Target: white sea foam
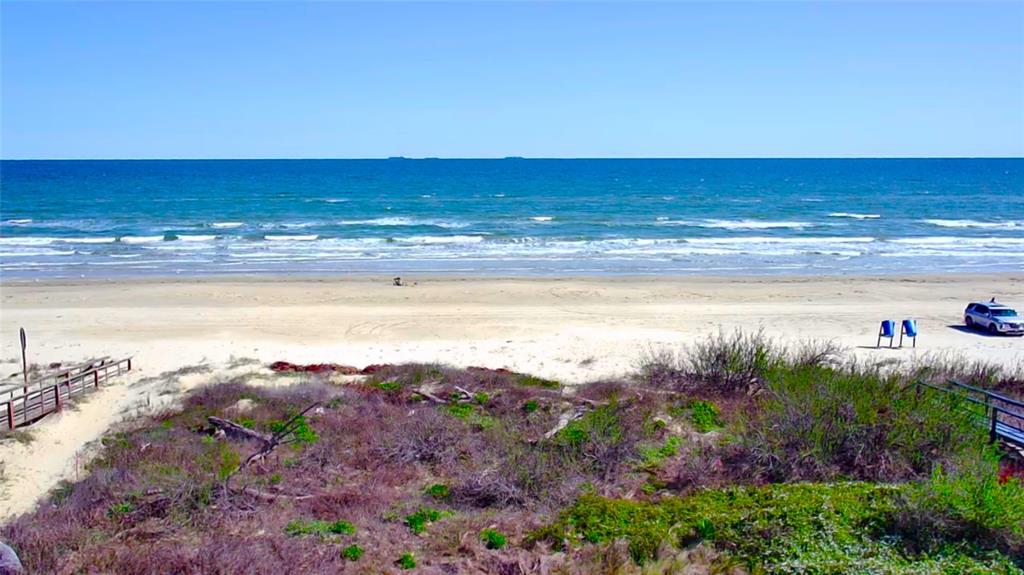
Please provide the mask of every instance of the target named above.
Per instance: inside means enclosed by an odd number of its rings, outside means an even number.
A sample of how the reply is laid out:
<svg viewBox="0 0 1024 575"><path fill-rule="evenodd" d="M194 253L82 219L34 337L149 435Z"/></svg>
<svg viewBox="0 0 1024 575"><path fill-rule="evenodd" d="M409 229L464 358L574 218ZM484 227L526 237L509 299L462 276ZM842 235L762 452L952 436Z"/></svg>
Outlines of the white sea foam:
<svg viewBox="0 0 1024 575"><path fill-rule="evenodd" d="M876 219L881 218L881 214L867 214L857 213L839 212L829 213L829 217L838 218L848 218L861 220L868 219Z"/></svg>
<svg viewBox="0 0 1024 575"><path fill-rule="evenodd" d="M244 225L244 222L215 222L210 226L217 229L231 229L241 227Z"/></svg>
<svg viewBox="0 0 1024 575"><path fill-rule="evenodd" d="M31 223L34 221L30 218L22 218L20 219L11 219L4 222L5 224L16 225L22 225Z"/></svg>
<svg viewBox="0 0 1024 575"><path fill-rule="evenodd" d="M13 249L0 249L0 257L20 257L43 256L58 256L71 255L75 254L75 250L62 250L39 248L30 246L20 248L14 245Z"/></svg>
<svg viewBox="0 0 1024 575"><path fill-rule="evenodd" d="M838 237L810 237L806 238L786 237L726 237L704 238L687 238L685 242L695 244L762 244L767 243L816 245L838 243L870 243L877 240L872 237L852 237L840 236Z"/></svg>
<svg viewBox="0 0 1024 575"><path fill-rule="evenodd" d="M529 219L536 222L548 222L553 221L554 217L552 216L533 216L535 217L530 217Z"/></svg>
<svg viewBox="0 0 1024 575"><path fill-rule="evenodd" d="M1024 237L1005 238L1003 237L980 237L938 236L929 236L925 237L905 238L890 239L890 243L917 245L936 245L949 246L956 245L979 246L1020 245L1024 245Z"/></svg>
<svg viewBox="0 0 1024 575"><path fill-rule="evenodd" d="M164 235L155 235L153 236L122 236L120 239L121 242L131 244L159 242L164 240Z"/></svg>
<svg viewBox="0 0 1024 575"><path fill-rule="evenodd" d="M113 237L81 237L77 238L58 238L57 241L64 243L87 244L95 244L112 243L116 242L117 238Z"/></svg>
<svg viewBox="0 0 1024 575"><path fill-rule="evenodd" d="M457 244L480 243L485 239L480 236L458 235L453 236L413 236L401 238L395 238L395 242L418 244Z"/></svg>
<svg viewBox="0 0 1024 575"><path fill-rule="evenodd" d="M385 217L379 218L353 220L344 220L337 222L340 225L386 226L429 226L450 229L456 229L468 227L468 223L443 220L429 219L421 219L406 217Z"/></svg>
<svg viewBox="0 0 1024 575"><path fill-rule="evenodd" d="M186 242L198 242L213 241L218 237L215 235L191 235L177 234L176 236L178 240Z"/></svg>
<svg viewBox="0 0 1024 575"><path fill-rule="evenodd" d="M814 226L811 223L799 221L766 221L743 219L745 220L731 220L709 219L695 224L700 227L737 230L754 229L801 229Z"/></svg>
<svg viewBox="0 0 1024 575"><path fill-rule="evenodd" d="M921 222L944 228L975 228L1001 230L1009 230L1024 229L1024 221L987 221L965 220L939 219L923 219Z"/></svg>
<svg viewBox="0 0 1024 575"><path fill-rule="evenodd" d="M317 240L319 236L315 234L303 235L271 235L269 234L264 236L264 239L268 241L312 241Z"/></svg>
<svg viewBox="0 0 1024 575"><path fill-rule="evenodd" d="M58 238L46 237L23 236L21 237L15 236L13 237L0 237L0 245L47 245L58 241Z"/></svg>

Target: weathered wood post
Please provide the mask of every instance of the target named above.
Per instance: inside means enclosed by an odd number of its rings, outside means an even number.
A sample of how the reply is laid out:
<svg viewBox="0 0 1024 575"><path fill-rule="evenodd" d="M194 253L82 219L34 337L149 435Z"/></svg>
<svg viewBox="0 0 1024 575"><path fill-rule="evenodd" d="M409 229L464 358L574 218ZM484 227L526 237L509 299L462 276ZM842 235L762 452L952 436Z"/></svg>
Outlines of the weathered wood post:
<svg viewBox="0 0 1024 575"><path fill-rule="evenodd" d="M23 363L23 381L25 385L22 392L27 393L28 376L27 371L27 366L26 349L27 343L26 332L22 326L20 329L20 340Z"/></svg>

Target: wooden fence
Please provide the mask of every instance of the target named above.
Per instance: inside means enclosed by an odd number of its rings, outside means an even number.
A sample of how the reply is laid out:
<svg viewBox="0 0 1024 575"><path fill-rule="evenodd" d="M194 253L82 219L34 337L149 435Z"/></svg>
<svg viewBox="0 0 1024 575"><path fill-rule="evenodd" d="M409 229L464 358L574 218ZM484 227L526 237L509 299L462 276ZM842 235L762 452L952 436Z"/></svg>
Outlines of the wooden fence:
<svg viewBox="0 0 1024 575"><path fill-rule="evenodd" d="M20 385L5 385L0 391L0 431L8 431L33 422L50 413L60 411L70 398L85 393L88 389L97 388L109 379L132 370L132 357L122 359L114 360L103 358L47 374L33 381Z"/></svg>

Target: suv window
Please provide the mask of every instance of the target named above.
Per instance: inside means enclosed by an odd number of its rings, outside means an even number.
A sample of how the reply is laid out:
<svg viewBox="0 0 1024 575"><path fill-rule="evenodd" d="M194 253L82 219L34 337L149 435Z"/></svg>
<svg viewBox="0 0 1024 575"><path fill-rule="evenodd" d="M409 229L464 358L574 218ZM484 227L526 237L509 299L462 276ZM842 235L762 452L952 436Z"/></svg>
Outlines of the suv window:
<svg viewBox="0 0 1024 575"><path fill-rule="evenodd" d="M1008 308L1002 308L1000 309L993 310L993 317L1016 317L1016 311L1012 309Z"/></svg>
<svg viewBox="0 0 1024 575"><path fill-rule="evenodd" d="M982 305L978 303L975 307L974 311L977 313L983 314L988 313L989 310L988 310L987 306Z"/></svg>

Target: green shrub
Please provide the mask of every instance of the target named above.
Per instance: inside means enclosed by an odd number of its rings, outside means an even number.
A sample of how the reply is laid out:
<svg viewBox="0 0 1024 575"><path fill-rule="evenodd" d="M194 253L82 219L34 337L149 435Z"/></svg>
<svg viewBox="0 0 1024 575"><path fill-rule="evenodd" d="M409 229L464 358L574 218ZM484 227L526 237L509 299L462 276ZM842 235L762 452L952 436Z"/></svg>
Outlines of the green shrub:
<svg viewBox="0 0 1024 575"><path fill-rule="evenodd" d="M376 382L375 386L380 389L387 392L396 392L400 391L402 386L399 382L395 381Z"/></svg>
<svg viewBox="0 0 1024 575"><path fill-rule="evenodd" d="M357 561L363 556L364 552L363 548L357 544L353 544L343 549L341 553L342 557L350 561Z"/></svg>
<svg viewBox="0 0 1024 575"><path fill-rule="evenodd" d="M969 446L984 443L984 429L977 424L967 402L950 395L905 385L897 375L879 373L877 369L835 368L819 366L792 366L775 370L767 375L766 391L758 406L757 414L749 423L743 441L765 466L772 480L824 480L842 477L888 481L914 478L929 474L937 455L950 458Z"/></svg>
<svg viewBox="0 0 1024 575"><path fill-rule="evenodd" d="M622 429L617 412L617 402L613 399L609 404L600 406L571 422L556 434L554 438L561 445L577 448L588 442L599 441L617 442L622 436Z"/></svg>
<svg viewBox="0 0 1024 575"><path fill-rule="evenodd" d="M523 386L532 387L538 387L548 389L557 389L561 386L559 382L524 374L518 376L518 383Z"/></svg>
<svg viewBox="0 0 1024 575"><path fill-rule="evenodd" d="M581 496L576 504L562 512L556 522L530 535L532 540L547 540L559 547L581 543L606 544L620 539L626 541L631 555L639 563L655 557L663 544L681 548L703 540L730 551L734 557L746 563L750 571L768 574L809 573L836 575L847 573L888 573L906 575L921 573L1019 573L1006 557L980 551L968 545L953 543L923 557L905 548L887 530L910 487L851 483L829 484L790 484L702 491L685 498L665 498L657 502L609 499L591 495Z"/></svg>
<svg viewBox="0 0 1024 575"><path fill-rule="evenodd" d="M415 568L417 564L415 560L414 555L410 552L406 552L401 555L396 561L396 565L402 569L411 569Z"/></svg>
<svg viewBox="0 0 1024 575"><path fill-rule="evenodd" d="M527 413L532 413L538 410L540 404L535 400L529 400L524 403L523 407L523 411Z"/></svg>
<svg viewBox="0 0 1024 575"><path fill-rule="evenodd" d="M987 447L964 455L957 463L955 471L947 471L941 464L937 465L929 481L922 484L912 499L919 509L930 512L943 526L927 526L927 516L919 514L916 520L917 528L931 527L938 531L951 526L959 533L975 539L990 539L997 537L1009 541L1024 542L1024 486L1020 479L1011 477L1001 483L999 476L999 463L1000 455L996 449ZM936 533L928 535L943 535Z"/></svg>
<svg viewBox="0 0 1024 575"><path fill-rule="evenodd" d="M429 524L435 522L448 515L449 513L428 507L422 507L414 513L409 515L405 518L405 523L414 534L420 534L424 532Z"/></svg>
<svg viewBox="0 0 1024 575"><path fill-rule="evenodd" d="M292 536L317 535L323 536L334 535L351 535L355 533L355 527L350 523L344 520L339 520L332 522L317 520L294 519L285 526L284 531L287 535Z"/></svg>
<svg viewBox="0 0 1024 575"><path fill-rule="evenodd" d="M488 394L484 392L478 392L473 395L475 403L480 405L484 405L488 402L490 398Z"/></svg>
<svg viewBox="0 0 1024 575"><path fill-rule="evenodd" d="M129 501L112 504L107 511L107 517L116 518L132 512L135 508L134 504Z"/></svg>
<svg viewBox="0 0 1024 575"><path fill-rule="evenodd" d="M293 431L291 435L294 439L295 444L312 444L318 441L319 437L315 431L309 425L305 416L300 416L293 424ZM269 424L270 430L275 433L281 432L288 421L274 421Z"/></svg>
<svg viewBox="0 0 1024 575"><path fill-rule="evenodd" d="M426 494L437 500L447 500L450 496L450 492L449 488L446 484L438 483L430 486L425 490Z"/></svg>
<svg viewBox="0 0 1024 575"><path fill-rule="evenodd" d="M698 432L705 433L721 427L721 423L719 419L719 412L716 406L710 402L701 400L693 401L690 407L691 411L691 420Z"/></svg>
<svg viewBox="0 0 1024 575"><path fill-rule="evenodd" d="M737 392L763 380L767 374L785 363L786 359L785 349L777 346L762 333L746 334L740 331L730 334L720 333L715 337L709 338L693 345L688 351L685 362L686 371L703 387L723 392Z"/></svg>
<svg viewBox="0 0 1024 575"><path fill-rule="evenodd" d="M480 536L481 540L488 549L497 550L505 546L507 542L506 536L492 528L487 528L482 531Z"/></svg>
<svg viewBox="0 0 1024 575"><path fill-rule="evenodd" d="M225 444L222 444L223 447L220 451L220 462L217 474L219 480L224 481L234 473L239 467L241 460L239 454Z"/></svg>
<svg viewBox="0 0 1024 575"><path fill-rule="evenodd" d="M469 404L457 404L450 404L445 407L447 413L457 418L467 420L474 411L474 406Z"/></svg>
<svg viewBox="0 0 1024 575"><path fill-rule="evenodd" d="M681 438L672 436L667 438L661 446L649 447L642 447L639 452L640 454L642 465L646 467L655 467L660 466L664 459L677 455L682 442Z"/></svg>
<svg viewBox="0 0 1024 575"><path fill-rule="evenodd" d="M50 501L55 505L60 505L66 501L74 491L74 484L67 480L60 480L56 486L52 490L50 494Z"/></svg>

